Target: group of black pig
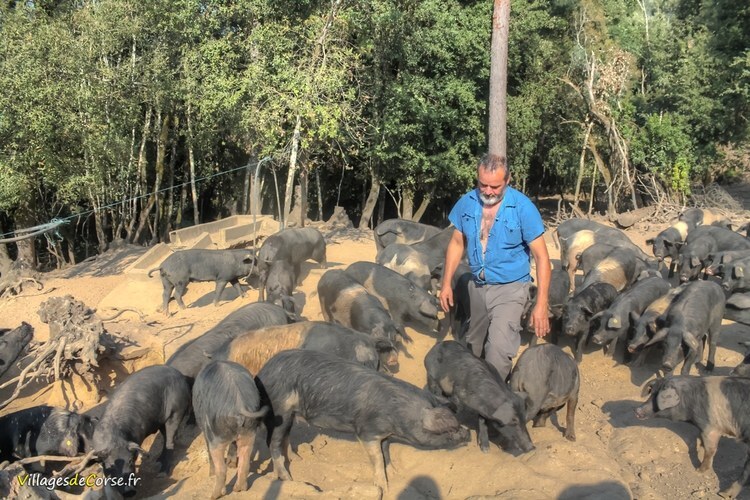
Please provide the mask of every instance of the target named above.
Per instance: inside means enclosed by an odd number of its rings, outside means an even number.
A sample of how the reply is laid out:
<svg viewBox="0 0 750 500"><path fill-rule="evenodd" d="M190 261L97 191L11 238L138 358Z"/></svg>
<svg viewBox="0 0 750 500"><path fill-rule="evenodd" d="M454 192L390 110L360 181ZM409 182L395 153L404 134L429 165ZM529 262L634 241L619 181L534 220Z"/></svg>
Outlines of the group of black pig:
<svg viewBox="0 0 750 500"><path fill-rule="evenodd" d="M98 424L84 416L47 408L36 423L60 428L58 443L11 441L14 457L43 452L69 455L93 449L107 476L122 477L132 472L143 438L159 430L164 436L165 448L159 460L163 472L170 473L175 437L191 410L206 440L211 474L215 476L212 499L224 494L227 469L224 455L228 444L236 441L238 462L235 491L245 490L256 429L264 422L275 474L280 480L291 478L284 455L295 414L320 428L355 433L373 462L375 483L386 489L390 438L426 448L450 448L468 443L469 433L455 418L458 408L466 408L478 414L478 442L483 451L489 450L488 426L494 428L503 447L524 452L534 448L525 424L544 425L549 415L567 404L566 439L576 440L574 423L580 380L577 363L589 334L613 351L617 340L629 340L628 351L665 341L663 368L671 372L686 351L683 373L702 355L703 337L708 335L710 371L724 308L722 287L711 281L692 281L674 289L658 273L660 254L654 260L636 248L622 232L590 221L571 220L559 226L562 266L554 268L550 294L550 314L560 321L565 334L578 336L574 360L553 343L529 347L519 358L507 383L458 341L437 342L424 359L428 382L426 391L388 374L398 369L398 351L408 339L404 325L436 331L438 314L431 281L439 272L445 249L442 239L449 231L393 219L374 230L380 256L392 254L389 267L360 261L343 270L328 270L316 287L325 321L299 321L292 296L302 262L310 258L325 265L325 241L315 229L288 229L268 238L256 258L245 251L232 251L231 257L212 257L220 252L182 256L177 252L160 266L166 309L173 288L179 305L189 280L216 280L216 302L227 283L258 270L267 301L242 306L204 334L180 347L163 365L149 367L132 374L113 392ZM705 383L699 391L691 377L670 377L651 384L651 398L637 413L639 418L656 415L691 420L703 430L707 467L716 448L716 432L727 432L717 418L738 412L736 395L750 389L744 382ZM730 256L714 274L729 270L743 292L744 261ZM453 330L456 338L470 319L465 296L455 293L461 327ZM584 280L569 299L570 277L577 267L584 270ZM9 415L0 420L0 429L22 437L22 429L11 427L26 420L18 416L5 428ZM683 406L709 408L720 400L723 408L685 417ZM740 419L735 421L736 436L750 437ZM194 262L206 258L220 263L203 268ZM462 273L458 271L454 285L460 293ZM737 488L748 478L747 465ZM419 247L421 238L434 241ZM121 493L136 493L127 486Z"/></svg>
<svg viewBox="0 0 750 500"><path fill-rule="evenodd" d="M622 240L609 229L599 229L592 222L572 220L559 226L563 265L573 262L586 273L583 281L565 307L562 317L564 333L580 335L575 358L580 361L585 338L591 333L596 344L608 344L611 351L618 340L627 341L627 355L655 345L663 344L661 369L669 375L652 380L644 387L643 396L649 395L648 401L636 409L637 418L659 417L693 423L701 432L704 454L699 471L710 470L720 436L728 435L750 442L750 422L747 403L750 399L750 355L732 370L732 376L689 377L690 368L703 357L704 344L709 343L705 372L713 371L723 317L749 324L750 300L746 294L750 289L750 283L744 282L744 271L750 263L750 238L732 230L728 220L708 210L692 208L680 214L677 221L648 241L660 266L656 269L651 261L632 252L628 259L623 258L627 244L615 243L620 249L618 258L605 262L616 254L598 242L597 231L607 231L607 243ZM750 477L750 453L740 477L719 494L726 497L736 496ZM668 280L678 269L680 285L673 288ZM684 359L681 376L671 376L672 370ZM659 268L667 274L666 279L652 271ZM603 269L595 279L590 278L596 268ZM671 262L668 270L661 265L666 259Z"/></svg>

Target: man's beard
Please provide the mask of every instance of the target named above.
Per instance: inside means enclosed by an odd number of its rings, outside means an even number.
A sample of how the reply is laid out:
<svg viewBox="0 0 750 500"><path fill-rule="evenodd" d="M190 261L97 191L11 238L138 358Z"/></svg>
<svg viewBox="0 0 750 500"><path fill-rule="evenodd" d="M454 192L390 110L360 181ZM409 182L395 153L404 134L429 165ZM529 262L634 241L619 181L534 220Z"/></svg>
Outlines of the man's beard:
<svg viewBox="0 0 750 500"><path fill-rule="evenodd" d="M489 196L479 192L479 196L480 200L484 206L493 206L497 204L502 201L503 196L504 192L497 195L491 195Z"/></svg>

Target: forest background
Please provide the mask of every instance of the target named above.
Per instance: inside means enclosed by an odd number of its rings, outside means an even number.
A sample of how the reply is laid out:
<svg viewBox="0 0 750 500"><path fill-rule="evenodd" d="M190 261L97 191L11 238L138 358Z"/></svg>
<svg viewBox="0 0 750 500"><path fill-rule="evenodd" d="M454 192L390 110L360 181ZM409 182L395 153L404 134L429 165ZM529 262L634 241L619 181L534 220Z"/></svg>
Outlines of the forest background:
<svg viewBox="0 0 750 500"><path fill-rule="evenodd" d="M167 240L171 230L235 213L274 213L287 224L297 184L311 219L324 219L339 205L361 229L396 216L442 225L453 202L473 184L475 163L486 147L492 2L445 0L150 0L32 0L0 2L0 231L6 239L15 231L60 219L67 221L53 236L0 245L0 260L20 257L40 268L60 267L102 251L115 240L145 245ZM511 8L508 72L508 155L516 187L531 195L565 195L576 204L589 200L610 214L654 203L656 197L686 204L693 185L739 177L750 169L750 3L733 0L513 0ZM256 179L262 206L255 206L250 195Z"/></svg>

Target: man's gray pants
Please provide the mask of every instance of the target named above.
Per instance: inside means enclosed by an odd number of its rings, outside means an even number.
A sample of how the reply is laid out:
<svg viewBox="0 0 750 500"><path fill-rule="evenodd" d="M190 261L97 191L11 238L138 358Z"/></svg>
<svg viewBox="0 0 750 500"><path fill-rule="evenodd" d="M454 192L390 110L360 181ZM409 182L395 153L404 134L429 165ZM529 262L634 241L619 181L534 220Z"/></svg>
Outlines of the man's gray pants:
<svg viewBox="0 0 750 500"><path fill-rule="evenodd" d="M520 346L521 318L526 303L529 298L530 282L519 282L497 285L478 285L471 280L468 285L470 304L470 325L466 336L466 340L474 354L485 359L498 373L503 379L507 379L512 367L512 359L517 353Z"/></svg>

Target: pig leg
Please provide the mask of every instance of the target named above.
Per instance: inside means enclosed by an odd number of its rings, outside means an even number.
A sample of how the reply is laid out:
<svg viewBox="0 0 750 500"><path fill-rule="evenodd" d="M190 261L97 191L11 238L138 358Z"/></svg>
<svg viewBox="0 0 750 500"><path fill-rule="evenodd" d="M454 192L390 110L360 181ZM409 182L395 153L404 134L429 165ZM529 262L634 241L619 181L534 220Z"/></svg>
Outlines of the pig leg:
<svg viewBox="0 0 750 500"><path fill-rule="evenodd" d="M209 460L213 466L215 463L217 468L211 499L215 499L224 495L226 481L227 469L224 457L228 442L215 443L213 447L209 443Z"/></svg>
<svg viewBox="0 0 750 500"><path fill-rule="evenodd" d="M690 370L697 360L701 359L702 355L703 349L700 343L698 349L689 349L686 355L681 371L681 375L689 375Z"/></svg>
<svg viewBox="0 0 750 500"><path fill-rule="evenodd" d="M388 485L385 467L385 463L380 438L375 438L362 443L369 456L371 462L374 468L374 481L375 485L380 487L383 491L387 491Z"/></svg>
<svg viewBox="0 0 750 500"><path fill-rule="evenodd" d="M489 450L489 446L488 427L485 418L480 415L478 418L478 431L477 436L478 442L480 449L483 453L487 453Z"/></svg>
<svg viewBox="0 0 750 500"><path fill-rule="evenodd" d="M184 416L183 412L178 411L171 414L163 426L160 430L165 440L164 448L159 459L161 465L160 469L160 473L168 474L170 471L176 433Z"/></svg>
<svg viewBox="0 0 750 500"><path fill-rule="evenodd" d="M175 299L181 309L185 309L186 307L182 298L186 291L187 286L187 282L179 282L174 285L174 293Z"/></svg>
<svg viewBox="0 0 750 500"><path fill-rule="evenodd" d="M239 457L238 461L237 476L236 482L233 491L238 492L247 490L247 478L249 474L250 462L252 455L253 447L255 439L255 432L253 431L239 437L237 441L237 453Z"/></svg>
<svg viewBox="0 0 750 500"><path fill-rule="evenodd" d="M564 433L565 438L570 441L576 441L575 426L575 415L578 399L577 394L569 399L567 403L566 414L566 429Z"/></svg>
<svg viewBox="0 0 750 500"><path fill-rule="evenodd" d="M546 424L552 410L542 410L534 417L533 422L533 427L546 427Z"/></svg>
<svg viewBox="0 0 750 500"><path fill-rule="evenodd" d="M715 430L710 428L703 431L701 435L704 451L704 455L703 459L697 471L705 472L711 469L714 456L717 450L718 444L721 434Z"/></svg>
<svg viewBox="0 0 750 500"><path fill-rule="evenodd" d="M174 287L169 281L164 278L162 278L163 289L163 293L162 298L163 299L162 312L168 316L169 314L168 306Z"/></svg>
<svg viewBox="0 0 750 500"><path fill-rule="evenodd" d="M293 421L293 415L279 415L281 422L273 431L269 444L273 465L279 480L293 480L285 464L285 452L288 445L288 439L291 429Z"/></svg>
<svg viewBox="0 0 750 500"><path fill-rule="evenodd" d="M578 334L577 343L576 341L575 360L579 364L582 360L582 356L584 347L588 338L588 332L585 331Z"/></svg>
<svg viewBox="0 0 750 500"><path fill-rule="evenodd" d="M443 392L438 381L433 378L428 376L427 385L428 390L433 394L439 396L443 396Z"/></svg>
<svg viewBox="0 0 750 500"><path fill-rule="evenodd" d="M230 281L230 282L233 286L237 292L238 296L244 298L245 294L240 284L238 279L234 279Z"/></svg>
<svg viewBox="0 0 750 500"><path fill-rule="evenodd" d="M221 295L223 291L227 284L227 281L221 280L217 280L216 284L214 301L213 302L214 305L218 305L219 300L220 302Z"/></svg>
<svg viewBox="0 0 750 500"><path fill-rule="evenodd" d="M731 485L726 489L719 492L719 495L725 498L732 498L737 497L744 485L750 477L750 455L748 455L745 462L742 473L739 479Z"/></svg>
<svg viewBox="0 0 750 500"><path fill-rule="evenodd" d="M206 442L207 450L209 465L209 476L213 476L215 475L215 471L214 460L213 460L211 444L208 437L204 434L205 442ZM223 456L222 459L223 461Z"/></svg>
<svg viewBox="0 0 750 500"><path fill-rule="evenodd" d="M721 323L721 318L718 322L713 325L709 330L708 338L709 348L708 356L706 366L706 371L710 372L714 370L715 364L715 356L717 345L718 339L720 335Z"/></svg>

